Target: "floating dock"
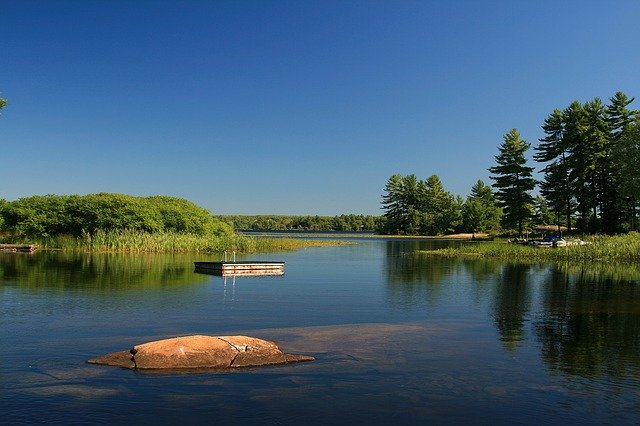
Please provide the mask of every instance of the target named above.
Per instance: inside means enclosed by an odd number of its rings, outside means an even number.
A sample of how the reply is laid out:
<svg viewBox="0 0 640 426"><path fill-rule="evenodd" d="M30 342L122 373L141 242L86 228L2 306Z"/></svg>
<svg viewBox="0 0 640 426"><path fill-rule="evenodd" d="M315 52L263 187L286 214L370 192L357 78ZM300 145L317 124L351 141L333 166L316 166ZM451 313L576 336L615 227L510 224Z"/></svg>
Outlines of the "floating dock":
<svg viewBox="0 0 640 426"><path fill-rule="evenodd" d="M211 274L221 276L276 275L283 275L285 262L257 261L220 261L218 262L194 262L196 272Z"/></svg>
<svg viewBox="0 0 640 426"><path fill-rule="evenodd" d="M0 244L0 252L32 252L36 250L37 250L37 245L33 244Z"/></svg>

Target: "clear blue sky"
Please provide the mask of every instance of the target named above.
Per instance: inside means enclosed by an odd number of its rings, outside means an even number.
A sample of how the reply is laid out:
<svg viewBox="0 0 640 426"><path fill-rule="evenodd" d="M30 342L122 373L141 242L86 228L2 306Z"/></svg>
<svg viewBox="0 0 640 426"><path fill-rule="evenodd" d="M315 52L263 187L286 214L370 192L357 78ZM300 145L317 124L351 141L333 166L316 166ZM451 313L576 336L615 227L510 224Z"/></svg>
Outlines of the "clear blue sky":
<svg viewBox="0 0 640 426"><path fill-rule="evenodd" d="M466 197L477 178L489 183L488 172L504 134L514 127L534 146L542 135L540 124L553 109L600 96L606 102L618 89L639 100L632 105L640 109L640 1L426 1L328 0L130 1L30 1L0 0L0 95L10 102L0 118L0 198L11 200L37 194L79 194L113 192L141 195L165 194L185 198L221 214L380 214L380 197L391 174L439 175L448 191Z"/></svg>

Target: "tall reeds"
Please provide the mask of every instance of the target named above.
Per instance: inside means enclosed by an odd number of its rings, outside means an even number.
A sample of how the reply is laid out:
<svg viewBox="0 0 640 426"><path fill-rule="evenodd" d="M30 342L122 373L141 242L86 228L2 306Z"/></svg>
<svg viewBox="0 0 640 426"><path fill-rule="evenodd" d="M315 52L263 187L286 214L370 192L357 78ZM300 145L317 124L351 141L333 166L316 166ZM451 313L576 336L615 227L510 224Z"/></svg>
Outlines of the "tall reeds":
<svg viewBox="0 0 640 426"><path fill-rule="evenodd" d="M163 232L149 233L141 231L123 229L125 230L101 230L91 233L84 232L80 237L66 236L47 237L38 239L34 242L44 249L57 249L68 251L127 253L221 253L225 251L235 251L239 253L247 253L294 250L306 247L312 247L345 244L341 242L324 240L306 240L290 238L275 238L251 237L238 235L204 236L194 234L171 232Z"/></svg>
<svg viewBox="0 0 640 426"><path fill-rule="evenodd" d="M585 245L570 245L565 247L549 248L543 248L513 244L509 244L505 242L484 242L465 244L456 248L447 248L439 250L420 251L421 254L452 256L471 256L511 260L558 261L610 261L631 262L640 260L640 233L632 232L628 234L613 236L596 236L590 237Z"/></svg>

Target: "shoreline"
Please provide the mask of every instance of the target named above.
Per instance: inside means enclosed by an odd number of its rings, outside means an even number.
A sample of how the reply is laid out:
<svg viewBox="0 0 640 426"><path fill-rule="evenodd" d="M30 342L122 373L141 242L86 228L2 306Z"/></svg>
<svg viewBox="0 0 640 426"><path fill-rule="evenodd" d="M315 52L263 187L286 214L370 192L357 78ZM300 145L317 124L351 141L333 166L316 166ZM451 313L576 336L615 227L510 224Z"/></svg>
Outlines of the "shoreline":
<svg viewBox="0 0 640 426"><path fill-rule="evenodd" d="M422 235L386 235L367 232L320 231L298 231L294 230L284 231L246 231L236 231L243 236L270 237L298 237L333 238L364 238L393 239L425 239L448 240L470 240L489 241L492 237L487 233L475 233L475 238L473 233L462 233L432 236Z"/></svg>

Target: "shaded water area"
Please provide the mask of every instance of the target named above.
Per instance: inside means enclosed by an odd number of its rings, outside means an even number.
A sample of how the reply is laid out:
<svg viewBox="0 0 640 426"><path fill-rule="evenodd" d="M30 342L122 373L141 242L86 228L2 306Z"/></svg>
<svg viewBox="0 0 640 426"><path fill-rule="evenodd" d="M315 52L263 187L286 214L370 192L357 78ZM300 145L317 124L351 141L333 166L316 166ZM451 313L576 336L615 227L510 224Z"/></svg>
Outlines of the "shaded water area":
<svg viewBox="0 0 640 426"><path fill-rule="evenodd" d="M220 260L212 256L114 255L47 253L0 253L0 423L105 424L245 424L249 423L286 424L425 424L490 423L637 424L640 414L640 274L636 267L614 265L516 264L476 259L464 260L418 256L414 252L447 242L365 238L350 246L320 248L248 257L252 259L286 261L285 276L227 278L194 273L193 260ZM138 343L185 334L244 334L277 341L286 352L315 355L315 362L226 372L147 373L84 363L91 357L129 348Z"/></svg>

